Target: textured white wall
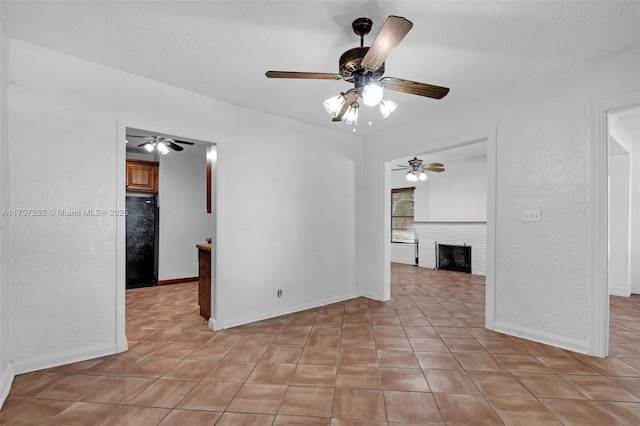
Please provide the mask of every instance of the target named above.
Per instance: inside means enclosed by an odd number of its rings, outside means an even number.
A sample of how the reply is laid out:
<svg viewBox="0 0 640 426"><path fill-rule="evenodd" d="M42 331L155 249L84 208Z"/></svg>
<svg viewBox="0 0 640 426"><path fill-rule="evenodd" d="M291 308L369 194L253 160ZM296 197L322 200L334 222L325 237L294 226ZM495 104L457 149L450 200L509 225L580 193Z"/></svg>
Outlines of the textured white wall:
<svg viewBox="0 0 640 426"><path fill-rule="evenodd" d="M160 157L159 174L159 195L158 199L159 213L159 280L178 279L198 276L197 251L196 244L205 242L206 238L212 237L212 215L206 213L206 147L202 145L193 145L180 152L171 152Z"/></svg>
<svg viewBox="0 0 640 426"><path fill-rule="evenodd" d="M10 298L9 287L9 264L10 258L9 245L10 241L9 232L9 216L3 215L0 219L0 406L8 394L13 376L13 371L9 364L11 359L10 352L11 345L10 340L10 331L9 302ZM9 75L9 47L6 36L0 32L0 211L9 207L9 177L7 107L7 94ZM4 32L4 25L1 30Z"/></svg>
<svg viewBox="0 0 640 426"><path fill-rule="evenodd" d="M367 186L365 203L367 227L383 230L384 222L381 162L408 155L409 150L427 152L429 145L496 126L497 140L495 326L511 333L583 351L588 349L590 177L589 104L599 99L640 88L640 50L635 47L530 80L473 104L455 105L455 86L439 110L429 112L419 123L407 123L379 133L365 144L364 182ZM383 240L372 231L363 240L364 281L373 292L384 278L373 260L381 257ZM542 222L521 222L522 209L542 209ZM416 146L415 134L425 143Z"/></svg>
<svg viewBox="0 0 640 426"><path fill-rule="evenodd" d="M13 41L11 52L12 76L9 102L10 206L17 208L113 208L116 203L117 157L117 120L127 118L210 136L204 139L218 143L218 201L217 264L219 315L225 326L357 294L356 223L357 212L356 191L362 145L347 135L244 109L18 41ZM12 359L22 372L115 350L116 300L116 220L111 217L46 217L11 218L10 312L13 329ZM276 289L285 290L285 297L276 299Z"/></svg>
<svg viewBox="0 0 640 426"><path fill-rule="evenodd" d="M445 171L441 173L430 173L427 183L429 187L429 196L425 203L419 196L416 212L416 221L486 221L487 213L487 181L486 156L480 156L457 161L448 162L445 166Z"/></svg>

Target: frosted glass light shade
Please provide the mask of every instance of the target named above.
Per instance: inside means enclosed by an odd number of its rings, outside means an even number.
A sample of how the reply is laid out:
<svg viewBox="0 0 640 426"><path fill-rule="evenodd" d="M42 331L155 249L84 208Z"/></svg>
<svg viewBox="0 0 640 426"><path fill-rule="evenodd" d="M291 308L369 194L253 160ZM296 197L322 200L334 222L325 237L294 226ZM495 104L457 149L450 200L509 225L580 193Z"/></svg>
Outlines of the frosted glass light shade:
<svg viewBox="0 0 640 426"><path fill-rule="evenodd" d="M379 110L384 119L385 119L393 112L394 112L397 107L397 104L385 98L382 98L382 99L378 105Z"/></svg>
<svg viewBox="0 0 640 426"><path fill-rule="evenodd" d="M168 147L162 142L159 142L157 145L158 152L159 152L164 155L168 153L169 151Z"/></svg>
<svg viewBox="0 0 640 426"><path fill-rule="evenodd" d="M346 101L346 96L342 93L325 100L323 103L323 105L328 114L335 118L338 114Z"/></svg>
<svg viewBox="0 0 640 426"><path fill-rule="evenodd" d="M342 120L345 124L350 125L354 125L354 126L358 124L358 117L359 105L357 102L353 102L348 108L346 113L345 114L342 118Z"/></svg>
<svg viewBox="0 0 640 426"><path fill-rule="evenodd" d="M154 149L154 144L152 143L148 143L144 145L144 147L148 152L152 152Z"/></svg>
<svg viewBox="0 0 640 426"><path fill-rule="evenodd" d="M405 178L407 180L412 182L416 182L418 179L418 177L411 171L409 172L408 172Z"/></svg>
<svg viewBox="0 0 640 426"><path fill-rule="evenodd" d="M383 98L383 90L381 86L376 82L371 82L364 86L362 94L363 101L366 105L370 106L374 106L379 104Z"/></svg>
<svg viewBox="0 0 640 426"><path fill-rule="evenodd" d="M423 171L419 174L418 178L420 181L424 181L428 179L427 174Z"/></svg>

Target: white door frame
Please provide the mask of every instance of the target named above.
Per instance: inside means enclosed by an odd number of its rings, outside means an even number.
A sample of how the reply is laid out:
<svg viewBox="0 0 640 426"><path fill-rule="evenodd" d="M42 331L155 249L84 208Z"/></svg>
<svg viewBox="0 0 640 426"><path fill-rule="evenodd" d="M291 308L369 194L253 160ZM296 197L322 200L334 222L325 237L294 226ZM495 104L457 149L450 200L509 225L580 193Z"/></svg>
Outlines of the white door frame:
<svg viewBox="0 0 640 426"><path fill-rule="evenodd" d="M589 302L589 355L604 357L608 356L609 326L609 293L607 280L608 268L607 246L608 242L608 214L607 210L608 198L607 178L608 174L608 137L607 114L616 110L640 105L640 91L629 93L605 99L592 103L590 108L591 138L591 213L590 218L591 238L591 272Z"/></svg>
<svg viewBox="0 0 640 426"><path fill-rule="evenodd" d="M387 213L391 210L390 202L391 178L389 162L396 159L423 153L423 154L445 150L486 140L487 146L487 238L485 300L485 327L494 331L495 313L495 285L496 233L496 190L497 146L497 129L493 127L488 129L459 136L402 150L380 156L380 167L383 171L384 180L383 209L381 219L382 239L383 243L380 255L381 259L379 274L381 278L380 289L382 295L387 295L387 300L390 294L390 240L389 236L391 231Z"/></svg>

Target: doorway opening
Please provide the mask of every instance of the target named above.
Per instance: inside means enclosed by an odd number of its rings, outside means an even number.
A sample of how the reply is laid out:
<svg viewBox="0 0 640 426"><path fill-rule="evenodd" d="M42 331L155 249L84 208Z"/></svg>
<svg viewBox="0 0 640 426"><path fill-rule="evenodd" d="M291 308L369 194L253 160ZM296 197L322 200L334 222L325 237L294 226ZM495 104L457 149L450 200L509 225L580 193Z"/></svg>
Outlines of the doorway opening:
<svg viewBox="0 0 640 426"><path fill-rule="evenodd" d="M608 286L610 295L627 297L634 293L640 293L640 221L635 218L640 217L640 106L611 111L607 114L608 146Z"/></svg>
<svg viewBox="0 0 640 426"><path fill-rule="evenodd" d="M637 290L637 278L638 238L638 219L632 213L638 209L638 169L636 143L622 141L628 138L617 127L629 127L635 129L632 133L638 133L638 109L640 109L640 90L599 101L591 104L591 195L592 205L590 226L591 230L591 274L589 306L589 355L605 357L609 354L609 315L610 295L619 292L630 293ZM613 170L619 166L623 170Z"/></svg>
<svg viewBox="0 0 640 426"><path fill-rule="evenodd" d="M149 125L120 127L120 134L125 143L119 150L119 162L122 172L118 187L118 204L127 214L118 220L118 296L116 317L117 325L117 352L128 350L125 333L126 309L125 292L141 287L198 282L200 275L197 244L212 243L216 226L215 189L217 165L217 146L186 133ZM215 269L215 251L211 250L210 276Z"/></svg>
<svg viewBox="0 0 640 426"><path fill-rule="evenodd" d="M472 274L485 275L485 327L494 329L494 302L495 286L494 282L495 260L495 129L484 131L436 143L427 148L423 146L411 152L403 152L398 156L383 159L386 165L385 190L385 216L384 264L385 289L390 295L390 262L412 264L419 267L436 268L436 241L443 244L472 246L475 259L470 265ZM400 222L394 225L391 198L392 191L404 187L414 188L412 229L404 232L412 235L416 249L405 241L393 241L394 229L399 227ZM426 172L428 179L407 181L406 176L411 171L404 168L414 157L423 160L423 164L443 164L435 167L445 171Z"/></svg>
<svg viewBox="0 0 640 426"><path fill-rule="evenodd" d="M640 292L640 218L640 165L640 105L618 109L607 112L608 174L608 223L607 284L609 295L609 311L625 309L630 314L636 314L637 303ZM634 333L636 325L633 321L617 323L609 333L609 345L612 355L619 355L628 349L625 343L629 343L624 336Z"/></svg>

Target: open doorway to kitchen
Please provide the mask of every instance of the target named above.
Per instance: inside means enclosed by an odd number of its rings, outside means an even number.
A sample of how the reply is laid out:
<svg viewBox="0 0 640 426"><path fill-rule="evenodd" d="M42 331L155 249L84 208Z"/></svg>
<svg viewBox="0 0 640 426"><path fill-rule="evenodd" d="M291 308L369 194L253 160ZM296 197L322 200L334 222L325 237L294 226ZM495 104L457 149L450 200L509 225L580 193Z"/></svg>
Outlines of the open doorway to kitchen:
<svg viewBox="0 0 640 426"><path fill-rule="evenodd" d="M405 151L396 156L384 160L386 169L385 178L385 233L384 266L388 268L382 276L388 277L391 262L403 263L432 269L440 266L438 258L438 244L450 246L471 246L471 250L462 250L472 256L469 268L472 274L485 276L486 287L485 302L485 327L493 329L494 314L495 210L495 128L490 130L418 147L410 152ZM395 193L412 195L409 210L400 204L393 206ZM415 158L422 161L421 169L414 173ZM425 164L424 170L426 176L421 176L422 168Z"/></svg>
<svg viewBox="0 0 640 426"><path fill-rule="evenodd" d="M211 309L213 274L215 270L215 250L208 249L210 257L205 270L201 270L198 245L211 247L216 225L215 190L217 164L216 145L185 133L148 125L124 126L120 129L122 140L126 141L119 155L122 169L122 177L119 181L118 204L126 213L118 223L118 267L117 338L119 351L127 350L127 338L125 334L125 291L134 291L138 288L159 285L182 284L203 287L198 282L204 271L209 278L206 301L207 317L203 319L208 323L214 315ZM194 304L201 302L198 294L194 294Z"/></svg>

